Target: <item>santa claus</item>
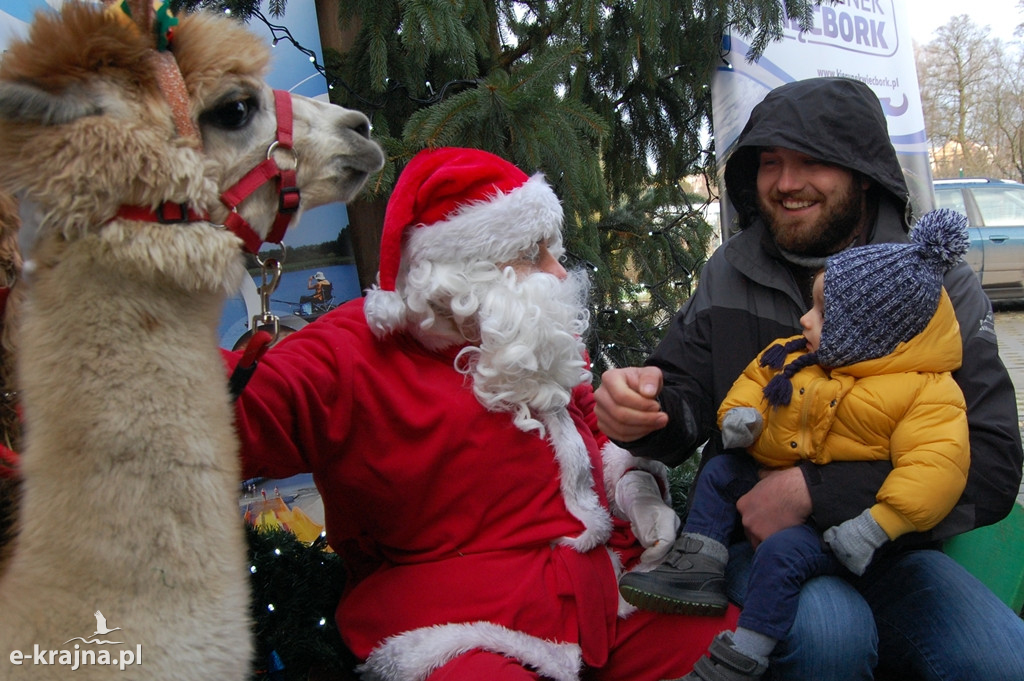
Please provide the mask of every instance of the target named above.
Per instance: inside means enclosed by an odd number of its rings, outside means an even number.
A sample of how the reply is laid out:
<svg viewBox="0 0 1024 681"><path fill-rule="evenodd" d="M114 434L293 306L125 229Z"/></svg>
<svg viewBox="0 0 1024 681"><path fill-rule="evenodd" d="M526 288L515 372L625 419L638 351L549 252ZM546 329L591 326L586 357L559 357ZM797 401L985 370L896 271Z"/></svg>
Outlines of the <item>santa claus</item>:
<svg viewBox="0 0 1024 681"><path fill-rule="evenodd" d="M634 611L618 599L617 578L621 571L656 564L672 544L679 522L668 503L664 468L656 462L632 457L597 431L585 351L587 278L563 269L561 204L541 173L531 177L497 156L474 149L445 148L421 152L410 161L397 182L386 213L377 286L282 341L267 353L237 404L246 475L280 477L311 471L324 500L327 539L347 567L348 580L335 617L344 641L364 663L359 670L365 679L587 679L658 680L686 674L716 633L735 621L733 608L723 618L693 618Z"/></svg>

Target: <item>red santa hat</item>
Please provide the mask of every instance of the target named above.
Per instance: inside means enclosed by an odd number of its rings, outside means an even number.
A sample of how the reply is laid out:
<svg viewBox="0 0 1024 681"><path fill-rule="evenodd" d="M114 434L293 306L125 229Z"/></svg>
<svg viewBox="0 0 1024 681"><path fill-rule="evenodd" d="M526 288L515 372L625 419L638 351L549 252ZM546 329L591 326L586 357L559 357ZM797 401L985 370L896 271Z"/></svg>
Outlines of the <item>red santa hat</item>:
<svg viewBox="0 0 1024 681"><path fill-rule="evenodd" d="M378 285L366 293L367 318L376 329L390 332L404 324L405 308L400 283L401 271L421 262L446 263L466 263L484 260L498 264L513 261L534 244L544 240L555 241L560 238L563 212L558 198L540 173L530 176L502 158L478 149L447 147L421 152L414 156L399 177L386 209L381 244Z"/></svg>

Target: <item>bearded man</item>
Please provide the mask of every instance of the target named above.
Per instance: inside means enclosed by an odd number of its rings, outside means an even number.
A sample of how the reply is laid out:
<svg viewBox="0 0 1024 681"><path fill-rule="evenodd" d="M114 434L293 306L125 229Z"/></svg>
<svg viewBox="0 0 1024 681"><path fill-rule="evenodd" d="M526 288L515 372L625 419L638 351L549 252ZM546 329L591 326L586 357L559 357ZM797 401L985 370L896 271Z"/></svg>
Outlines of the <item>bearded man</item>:
<svg viewBox="0 0 1024 681"><path fill-rule="evenodd" d="M618 598L616 577L624 570L659 561L675 539L679 519L667 504L664 465L631 456L598 433L583 338L587 329L586 276L562 268L561 204L540 173L532 177L492 154L472 149L444 148L416 154L400 176L386 211L377 286L284 340L268 352L239 400L238 417L247 476L283 477L310 470L323 497L328 542L344 561L349 577L335 617L344 641L361 660L364 678L396 680L525 679L654 681L686 674L717 632L735 621L735 608L718 618L690 618L633 611Z"/></svg>
<svg viewBox="0 0 1024 681"><path fill-rule="evenodd" d="M708 259L694 294L675 318L645 366L612 369L604 374L594 407L602 430L635 454L678 465L701 445L705 460L724 449L715 413L744 367L774 338L801 334L800 318L812 303L813 280L827 257L855 244L906 243L911 224L909 192L878 96L863 82L844 78L816 78L780 85L755 107L725 161L724 181L742 228ZM953 304L961 332L963 364L953 375L965 397L969 427L970 469L966 489L951 514L928 532L905 534L886 547L863 576L813 578L801 587L796 622L771 657L766 678L793 681L969 680L1024 679L1024 621L940 549L945 538L1003 519L1015 502L1022 476L1022 452L1014 387L999 357L991 306L971 268L963 262L946 273L943 284ZM890 461L813 463L807 459L794 467L771 471L736 503L748 540L734 543L727 573L730 599L744 602L750 565L760 557L752 548L775 532L806 523L819 532L861 514L885 494L882 484L892 469ZM742 678L726 646L710 652L721 678ZM681 552L673 551L665 563L677 565Z"/></svg>

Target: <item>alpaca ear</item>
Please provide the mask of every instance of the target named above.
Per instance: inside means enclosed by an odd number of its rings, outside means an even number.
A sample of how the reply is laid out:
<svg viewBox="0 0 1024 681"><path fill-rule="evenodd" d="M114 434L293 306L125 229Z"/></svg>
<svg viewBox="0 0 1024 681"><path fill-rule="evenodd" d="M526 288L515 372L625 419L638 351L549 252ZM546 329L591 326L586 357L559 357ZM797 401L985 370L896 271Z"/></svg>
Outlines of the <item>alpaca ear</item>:
<svg viewBox="0 0 1024 681"><path fill-rule="evenodd" d="M59 125L69 123L83 117L102 114L102 110L98 103L85 93L69 94L53 94L30 84L7 82L2 82L0 86L0 118L14 122L36 123L42 125Z"/></svg>

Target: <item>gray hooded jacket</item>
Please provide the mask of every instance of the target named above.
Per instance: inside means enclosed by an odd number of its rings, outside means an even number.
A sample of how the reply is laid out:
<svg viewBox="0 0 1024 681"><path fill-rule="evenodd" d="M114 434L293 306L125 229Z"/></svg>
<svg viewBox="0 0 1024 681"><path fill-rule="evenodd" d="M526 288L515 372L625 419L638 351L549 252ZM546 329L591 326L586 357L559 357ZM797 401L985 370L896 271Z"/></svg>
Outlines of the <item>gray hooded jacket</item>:
<svg viewBox="0 0 1024 681"><path fill-rule="evenodd" d="M745 366L771 341L801 333L799 319L809 306L797 277L805 274L782 258L756 210L756 173L760 146L773 146L792 149L853 169L875 181L879 209L868 243L907 241L908 191L888 134L885 119L875 94L861 82L844 79L813 79L780 86L754 109L726 164L727 191L738 212L743 229L714 253L703 269L697 290L673 320L666 335L647 363L662 368L666 385L659 399L670 418L669 426L632 443L622 443L635 454L678 465L706 441L704 456L713 456L722 448L715 420L718 406ZM969 267L964 263L947 273L944 283L956 310L964 346L962 369L953 374L967 398L972 462L966 490L954 511L929 534L903 536L894 548L939 539L998 521L1009 512L1021 484L1022 456L1014 388L997 352L991 305ZM854 517L872 505L891 464L885 461L801 465L813 503L812 521L822 530Z"/></svg>

